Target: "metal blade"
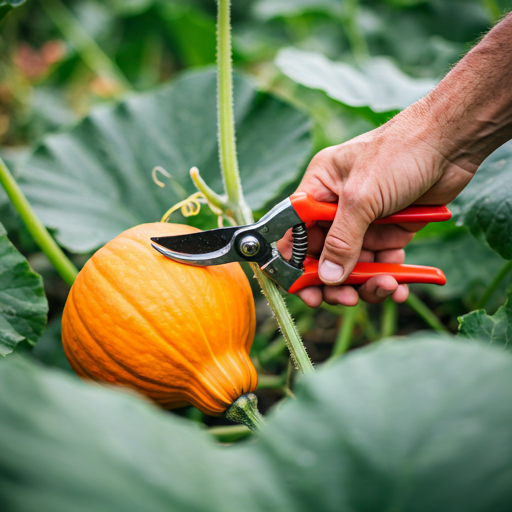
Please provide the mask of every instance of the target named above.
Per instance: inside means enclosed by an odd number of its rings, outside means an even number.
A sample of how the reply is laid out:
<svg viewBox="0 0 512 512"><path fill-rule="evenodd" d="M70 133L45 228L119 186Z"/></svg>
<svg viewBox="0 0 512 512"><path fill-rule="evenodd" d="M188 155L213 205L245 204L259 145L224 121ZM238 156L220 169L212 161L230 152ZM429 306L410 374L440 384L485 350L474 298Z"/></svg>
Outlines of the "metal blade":
<svg viewBox="0 0 512 512"><path fill-rule="evenodd" d="M185 235L158 237L151 238L153 247L159 252L170 259L179 262L197 266L203 266L216 265L238 261L245 261L236 251L232 243L233 236L241 227L228 227Z"/></svg>
<svg viewBox="0 0 512 512"><path fill-rule="evenodd" d="M210 253L221 250L231 242L233 236L240 227L229 227L194 233L184 235L157 237L150 238L153 242L161 246L174 252L184 253L193 255Z"/></svg>

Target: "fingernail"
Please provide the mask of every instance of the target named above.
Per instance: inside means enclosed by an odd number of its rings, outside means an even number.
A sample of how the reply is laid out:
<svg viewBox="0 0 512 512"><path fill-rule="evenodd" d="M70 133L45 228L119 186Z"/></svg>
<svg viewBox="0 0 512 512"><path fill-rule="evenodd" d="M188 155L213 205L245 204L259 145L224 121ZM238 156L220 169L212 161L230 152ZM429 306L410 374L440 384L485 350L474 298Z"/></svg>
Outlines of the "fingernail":
<svg viewBox="0 0 512 512"><path fill-rule="evenodd" d="M340 281L343 276L343 266L339 265L328 260L324 260L320 267L319 272L320 277L325 281L336 283Z"/></svg>

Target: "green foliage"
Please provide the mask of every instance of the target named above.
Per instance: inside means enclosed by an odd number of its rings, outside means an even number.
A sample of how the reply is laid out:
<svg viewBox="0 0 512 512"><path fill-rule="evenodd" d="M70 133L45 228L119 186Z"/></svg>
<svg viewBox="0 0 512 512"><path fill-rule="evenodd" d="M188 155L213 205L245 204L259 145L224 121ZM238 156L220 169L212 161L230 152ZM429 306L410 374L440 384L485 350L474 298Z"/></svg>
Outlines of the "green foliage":
<svg viewBox="0 0 512 512"><path fill-rule="evenodd" d="M263 20L267 20L276 17L282 16L286 17L291 16L295 16L310 12L323 12L334 15L339 15L343 12L344 2L337 0L257 0L253 6L253 11L256 16Z"/></svg>
<svg viewBox="0 0 512 512"><path fill-rule="evenodd" d="M216 444L196 424L168 414L135 397L77 382L55 371L43 370L16 356L0 362L0 389L11 389L0 396L0 469L4 477L0 484L3 505L6 510L67 512L92 511L232 511L293 510L299 512L346 510L380 511L386 509L448 512L494 510L506 510L511 500L512 405L509 391L512 386L512 361L508 355L480 344L426 338L380 344L347 357L304 380L296 397L269 416L269 421L255 442L226 449Z"/></svg>
<svg viewBox="0 0 512 512"><path fill-rule="evenodd" d="M18 7L23 4L24 4L26 0L0 0L0 20L2 20L13 8Z"/></svg>
<svg viewBox="0 0 512 512"><path fill-rule="evenodd" d="M471 306L491 281L504 262L502 258L484 244L474 239L466 229L456 227L453 222L436 225L430 225L419 234L406 249L406 263L434 266L441 268L447 277L447 282L443 287L422 285L417 285L413 287L420 289L441 302L461 297L465 302L467 306Z"/></svg>
<svg viewBox="0 0 512 512"><path fill-rule="evenodd" d="M328 96L346 105L353 107L368 107L375 113L391 113L397 110L402 110L423 96L435 85L432 80L422 79L414 79L401 72L389 59L381 58L368 59L359 69L353 65L342 62L332 62L321 55L289 48L280 51L276 60L276 64L285 75L298 83L307 87L323 90Z"/></svg>
<svg viewBox="0 0 512 512"><path fill-rule="evenodd" d="M493 315L489 317L484 310L474 311L458 318L459 322L459 336L471 339L487 339L489 343L501 346L509 351L512 345L512 289L510 289L506 303Z"/></svg>
<svg viewBox="0 0 512 512"><path fill-rule="evenodd" d="M133 95L114 107L96 109L71 131L48 137L22 167L22 189L45 225L56 230L56 237L61 245L74 252L85 252L96 248L131 226L145 222L156 222L172 205L196 191L188 174L191 166L198 166L203 178L219 193L223 190L217 152L215 93L216 81L214 69L186 75L150 94ZM257 211L275 197L285 185L296 178L311 150L310 125L306 116L288 105L266 94L258 93L249 81L240 77L235 80L235 100L239 158L242 180L249 205ZM151 170L159 164L174 176L163 190L151 180Z"/></svg>
<svg viewBox="0 0 512 512"><path fill-rule="evenodd" d="M509 142L494 152L482 165L468 186L454 201L452 210L457 223L462 224L468 228L474 236L485 240L487 244L505 259L512 259L512 143Z"/></svg>
<svg viewBox="0 0 512 512"><path fill-rule="evenodd" d="M33 345L41 335L45 327L48 308L48 304L44 294L42 278L32 270L24 257L16 250L7 237L7 233L0 222L0 355L4 356L12 352L17 345L24 340Z"/></svg>

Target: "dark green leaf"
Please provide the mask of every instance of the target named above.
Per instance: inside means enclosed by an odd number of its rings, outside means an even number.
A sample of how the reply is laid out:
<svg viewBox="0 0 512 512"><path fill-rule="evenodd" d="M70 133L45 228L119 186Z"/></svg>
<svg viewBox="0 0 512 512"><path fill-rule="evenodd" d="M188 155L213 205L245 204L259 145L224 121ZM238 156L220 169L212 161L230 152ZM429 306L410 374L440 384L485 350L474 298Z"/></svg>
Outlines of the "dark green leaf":
<svg viewBox="0 0 512 512"><path fill-rule="evenodd" d="M216 75L214 69L185 75L169 85L149 94L133 95L115 107L97 109L70 132L48 137L23 166L21 186L38 215L47 226L57 230L56 236L60 244L72 251L83 252L97 248L127 228L141 223L158 221L169 207L196 191L188 175L191 166L197 166L206 182L220 194L223 189L217 154L216 91ZM240 171L246 197L252 209L260 209L300 172L311 147L310 124L306 116L288 105L266 94L258 93L249 81L236 77L234 91ZM164 189L158 188L151 178L151 170L159 164L174 176Z"/></svg>
<svg viewBox="0 0 512 512"><path fill-rule="evenodd" d="M2 224L0 222L0 355L4 356L12 352L18 343L26 341L32 344L36 342L41 335L45 327L48 308L41 277L32 270L26 260L15 248L8 239L7 234Z"/></svg>
<svg viewBox="0 0 512 512"><path fill-rule="evenodd" d="M459 336L471 339L480 339L487 340L492 344L500 345L509 350L512 348L512 290L510 290L506 302L494 315L490 316L483 310L474 311L466 315L459 317Z"/></svg>
<svg viewBox="0 0 512 512"><path fill-rule="evenodd" d="M14 8L19 6L23 4L27 0L0 0L0 20L1 20Z"/></svg>
<svg viewBox="0 0 512 512"><path fill-rule="evenodd" d="M493 251L483 244L474 239L466 229L456 227L452 221L448 223L432 224L425 228L426 233L421 232L406 249L406 263L439 267L446 274L447 282L444 286L420 285L414 286L425 291L431 296L440 301L444 301L456 298L461 298L469 305L474 302L492 280L505 261ZM502 303L501 297L498 304Z"/></svg>
<svg viewBox="0 0 512 512"><path fill-rule="evenodd" d="M447 340L417 339L405 341L390 341L349 355L331 367L304 380L296 400L291 400L274 413L255 442L227 448L217 445L195 424L164 412L131 396L77 382L64 375L35 367L17 356L0 362L0 389L10 388L0 396L0 493L4 510L68 512L158 511L261 512L271 510L302 512L361 511L473 512L507 510L512 500L512 428L512 360L509 355L479 343L464 343Z"/></svg>
<svg viewBox="0 0 512 512"><path fill-rule="evenodd" d="M401 71L389 60L385 58L371 58L359 69L352 65L342 62L334 62L317 53L306 52L291 48L287 48L279 52L276 60L276 64L284 74L301 85L311 88L322 90L330 97L346 105L353 107L368 107L376 113L385 113L403 109L422 97L434 86L434 81L427 79L415 79L406 75Z"/></svg>
<svg viewBox="0 0 512 512"><path fill-rule="evenodd" d="M505 259L512 259L512 143L509 142L497 150L483 163L470 183L452 204L452 212L457 223L466 226L474 236L485 240L487 244Z"/></svg>

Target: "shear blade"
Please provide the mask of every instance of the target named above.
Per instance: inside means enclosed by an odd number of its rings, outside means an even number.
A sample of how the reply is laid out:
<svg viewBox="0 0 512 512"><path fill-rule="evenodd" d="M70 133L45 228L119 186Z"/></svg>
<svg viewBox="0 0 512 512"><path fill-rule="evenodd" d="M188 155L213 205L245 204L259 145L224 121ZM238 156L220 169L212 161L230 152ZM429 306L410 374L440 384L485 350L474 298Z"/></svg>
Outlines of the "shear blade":
<svg viewBox="0 0 512 512"><path fill-rule="evenodd" d="M240 227L229 227L208 231L176 236L156 237L151 238L153 247L159 252L170 259L175 261L198 266L203 266L223 264L242 260L233 247L232 240L233 236Z"/></svg>

